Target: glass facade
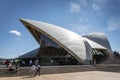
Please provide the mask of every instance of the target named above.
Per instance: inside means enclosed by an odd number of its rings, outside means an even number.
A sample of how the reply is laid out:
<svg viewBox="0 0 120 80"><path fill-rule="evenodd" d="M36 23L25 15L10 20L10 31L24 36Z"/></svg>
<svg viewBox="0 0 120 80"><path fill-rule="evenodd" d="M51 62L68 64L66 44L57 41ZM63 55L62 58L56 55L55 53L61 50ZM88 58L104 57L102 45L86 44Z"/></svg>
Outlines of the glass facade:
<svg viewBox="0 0 120 80"><path fill-rule="evenodd" d="M58 45L53 41L49 38L42 34L40 34L40 43L41 47L52 46L53 47L60 48L60 46Z"/></svg>
<svg viewBox="0 0 120 80"><path fill-rule="evenodd" d="M40 42L39 40L40 44L39 54L36 56L40 58L41 63L40 64L45 66L46 65L71 65L79 63L78 62L76 59L65 50L52 40L46 36L44 34L40 33Z"/></svg>

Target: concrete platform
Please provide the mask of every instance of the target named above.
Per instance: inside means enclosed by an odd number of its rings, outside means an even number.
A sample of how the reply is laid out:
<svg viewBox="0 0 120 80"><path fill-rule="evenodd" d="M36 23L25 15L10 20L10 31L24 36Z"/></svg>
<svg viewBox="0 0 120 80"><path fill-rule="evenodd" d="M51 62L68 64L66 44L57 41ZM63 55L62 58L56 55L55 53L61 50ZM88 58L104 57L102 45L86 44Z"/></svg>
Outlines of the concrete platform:
<svg viewBox="0 0 120 80"><path fill-rule="evenodd" d="M27 75L25 74L30 72L25 72L24 70L28 71L29 68L22 68L24 69L23 72L22 72L18 75L14 74L10 75L9 74L5 75L5 74L0 74L0 80L120 80L120 66L118 63L117 65L113 64L105 64L101 65L93 66L88 65L78 66L63 66L47 67L43 67L41 72L41 76L31 77L28 73ZM1 70L0 72L1 73ZM23 75L20 75L21 74Z"/></svg>
<svg viewBox="0 0 120 80"><path fill-rule="evenodd" d="M54 74L49 74L38 76L37 76L33 78L29 76L25 76L13 77L4 77L0 78L0 80L120 80L120 73L109 72L99 71L90 71L86 72L78 72L68 73Z"/></svg>

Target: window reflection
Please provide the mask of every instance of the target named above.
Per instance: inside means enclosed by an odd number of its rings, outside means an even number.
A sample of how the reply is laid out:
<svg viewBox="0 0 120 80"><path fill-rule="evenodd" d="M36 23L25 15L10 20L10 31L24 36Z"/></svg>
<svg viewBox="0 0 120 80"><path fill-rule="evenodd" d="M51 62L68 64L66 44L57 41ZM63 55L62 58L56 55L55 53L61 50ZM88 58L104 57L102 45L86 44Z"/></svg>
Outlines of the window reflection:
<svg viewBox="0 0 120 80"><path fill-rule="evenodd" d="M40 43L41 47L52 46L53 47L60 48L60 46L56 44L56 43L46 36L41 33L40 36Z"/></svg>

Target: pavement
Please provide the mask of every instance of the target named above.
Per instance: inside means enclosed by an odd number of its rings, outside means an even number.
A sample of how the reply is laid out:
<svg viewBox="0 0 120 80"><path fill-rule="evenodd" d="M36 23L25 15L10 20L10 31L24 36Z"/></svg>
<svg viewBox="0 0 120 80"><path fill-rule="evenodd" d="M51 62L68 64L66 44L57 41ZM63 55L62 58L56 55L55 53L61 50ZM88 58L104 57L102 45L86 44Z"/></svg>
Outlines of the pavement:
<svg viewBox="0 0 120 80"><path fill-rule="evenodd" d="M34 77L26 76L11 77L4 77L0 78L0 80L120 80L120 73L111 72L97 71L89 71L85 72L77 72L67 73L53 74L47 74L39 76Z"/></svg>
<svg viewBox="0 0 120 80"><path fill-rule="evenodd" d="M27 68L25 67L21 68L21 70L19 74L12 74L6 73L6 69L5 68L1 68L0 71L0 80L120 80L120 64L103 64L96 66L86 65L82 65L66 66L57 66L53 67L53 66L46 67L42 67L41 74L40 76L31 77L30 75L29 68L28 66Z"/></svg>

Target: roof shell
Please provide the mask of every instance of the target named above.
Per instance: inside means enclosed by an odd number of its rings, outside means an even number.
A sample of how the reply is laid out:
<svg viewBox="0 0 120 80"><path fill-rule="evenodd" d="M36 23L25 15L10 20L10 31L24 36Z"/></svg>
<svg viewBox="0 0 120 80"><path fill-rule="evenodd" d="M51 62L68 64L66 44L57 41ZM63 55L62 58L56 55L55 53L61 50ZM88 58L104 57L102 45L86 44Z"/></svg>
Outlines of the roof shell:
<svg viewBox="0 0 120 80"><path fill-rule="evenodd" d="M92 33L88 35L84 35L83 37L87 38L88 41L91 46L94 46L94 48L98 48L98 49L103 47L103 50L105 48L111 51L111 48L108 40L105 34L103 33ZM99 45L95 45L92 43L95 43ZM92 42L91 43L91 41L92 41Z"/></svg>
<svg viewBox="0 0 120 80"><path fill-rule="evenodd" d="M54 25L39 21L24 19L20 19L23 24L27 27L28 26L34 29L35 29L48 37L54 41L60 46L62 47L67 51L79 61L83 60L82 61L86 59L86 50L85 45L83 41L83 38L79 35L73 32L58 26Z"/></svg>
<svg viewBox="0 0 120 80"><path fill-rule="evenodd" d="M106 48L99 44L93 41L86 38L84 38L89 44L92 48L97 49L106 49Z"/></svg>

